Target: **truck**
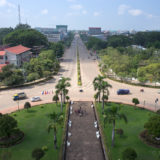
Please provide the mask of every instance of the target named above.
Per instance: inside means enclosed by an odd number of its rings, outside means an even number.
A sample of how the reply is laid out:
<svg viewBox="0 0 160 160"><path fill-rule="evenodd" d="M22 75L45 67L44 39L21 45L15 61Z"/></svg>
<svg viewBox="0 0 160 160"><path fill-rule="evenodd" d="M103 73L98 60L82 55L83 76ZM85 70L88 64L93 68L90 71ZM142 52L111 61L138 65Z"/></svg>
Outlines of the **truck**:
<svg viewBox="0 0 160 160"><path fill-rule="evenodd" d="M120 95L129 94L130 92L130 90L128 89L119 89L118 91L117 89L117 94Z"/></svg>
<svg viewBox="0 0 160 160"><path fill-rule="evenodd" d="M13 100L16 101L16 100L25 99L26 97L26 96L25 92L20 92L22 93L18 93L13 96Z"/></svg>

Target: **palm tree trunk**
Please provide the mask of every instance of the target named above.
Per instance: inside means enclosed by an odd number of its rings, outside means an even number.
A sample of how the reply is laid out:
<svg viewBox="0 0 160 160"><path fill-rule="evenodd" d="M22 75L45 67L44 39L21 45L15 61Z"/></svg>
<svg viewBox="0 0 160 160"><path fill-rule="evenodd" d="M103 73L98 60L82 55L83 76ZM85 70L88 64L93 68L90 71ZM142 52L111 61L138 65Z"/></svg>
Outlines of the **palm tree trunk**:
<svg viewBox="0 0 160 160"><path fill-rule="evenodd" d="M100 104L101 93L99 91L99 102Z"/></svg>
<svg viewBox="0 0 160 160"><path fill-rule="evenodd" d="M54 148L57 149L57 142L56 131L54 131Z"/></svg>
<svg viewBox="0 0 160 160"><path fill-rule="evenodd" d="M103 90L102 101L102 114L104 114L104 92Z"/></svg>
<svg viewBox="0 0 160 160"><path fill-rule="evenodd" d="M62 98L62 94L60 94L61 96L61 112L63 112L63 103L62 100L63 102Z"/></svg>
<svg viewBox="0 0 160 160"><path fill-rule="evenodd" d="M114 147L114 143L115 135L115 121L114 119L113 124L112 137L112 147Z"/></svg>

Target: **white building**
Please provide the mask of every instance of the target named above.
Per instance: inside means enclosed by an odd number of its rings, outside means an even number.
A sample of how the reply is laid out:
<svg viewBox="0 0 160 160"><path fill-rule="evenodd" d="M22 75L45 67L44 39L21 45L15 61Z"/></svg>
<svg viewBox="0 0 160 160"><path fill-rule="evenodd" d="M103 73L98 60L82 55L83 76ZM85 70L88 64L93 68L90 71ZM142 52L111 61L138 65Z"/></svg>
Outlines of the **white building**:
<svg viewBox="0 0 160 160"><path fill-rule="evenodd" d="M28 48L21 45L17 45L19 46L15 46L13 47L7 48L3 51L0 51L0 64L13 64L19 67L20 66L25 62L28 62L30 60L32 52L30 52L31 48Z"/></svg>

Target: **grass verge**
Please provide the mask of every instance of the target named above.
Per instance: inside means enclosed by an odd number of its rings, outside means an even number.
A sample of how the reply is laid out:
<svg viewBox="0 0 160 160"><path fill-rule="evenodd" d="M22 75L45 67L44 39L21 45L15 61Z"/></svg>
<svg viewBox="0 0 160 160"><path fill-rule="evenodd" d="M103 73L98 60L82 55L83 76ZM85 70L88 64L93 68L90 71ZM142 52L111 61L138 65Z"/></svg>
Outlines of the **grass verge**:
<svg viewBox="0 0 160 160"><path fill-rule="evenodd" d="M120 112L124 113L127 117L128 118L128 122L127 124L120 120L116 120L116 126L117 130L119 128L123 129L124 133L124 135L123 136L115 135L115 147L111 147L112 124L106 124L106 125L105 129L103 123L102 109L101 104L97 104L96 107L97 112L99 117L101 129L102 129L104 141L109 155L108 154L110 160L122 160L121 156L123 151L128 147L134 148L137 152L138 156L137 160L149 160L153 159L155 160L159 160L160 152L160 150L147 145L140 139L139 135L144 129L144 123L148 121L149 117L156 113L154 113L146 110L138 109L140 108L135 109L132 107L128 105L111 103L107 103L105 106L105 109L114 105L122 106Z"/></svg>
<svg viewBox="0 0 160 160"><path fill-rule="evenodd" d="M48 150L45 155L42 159L43 160L49 160L53 159L55 160L59 160L62 150L63 140L63 136L65 128L63 127L59 127L57 135L57 139L58 149L56 150L54 149L53 142L53 130L49 133L47 132L47 128L50 121L50 118L47 116L54 111L56 112L60 112L60 105L52 104L45 104L47 105L42 105L34 107L33 107L27 112L26 110L22 110L19 112L15 112L11 114L18 122L18 126L24 133L25 134L23 142L19 144L9 148L0 148L0 157L6 153L11 155L11 158L8 160L32 160L31 154L32 154L33 149L45 146L49 147L48 148ZM65 106L63 111L64 117L67 110L66 110ZM64 120L65 123L65 118Z"/></svg>

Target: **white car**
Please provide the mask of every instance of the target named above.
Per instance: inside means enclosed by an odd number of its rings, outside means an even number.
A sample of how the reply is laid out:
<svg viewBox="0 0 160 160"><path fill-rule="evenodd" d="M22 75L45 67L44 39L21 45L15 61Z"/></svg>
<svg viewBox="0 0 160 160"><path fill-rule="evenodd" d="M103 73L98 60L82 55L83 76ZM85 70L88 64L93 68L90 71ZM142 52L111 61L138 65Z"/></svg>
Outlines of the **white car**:
<svg viewBox="0 0 160 160"><path fill-rule="evenodd" d="M38 96L34 97L32 97L31 100L31 102L34 102L41 101L41 98Z"/></svg>

